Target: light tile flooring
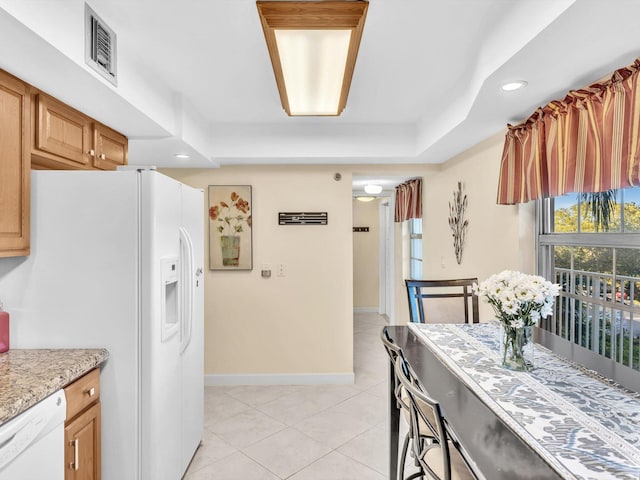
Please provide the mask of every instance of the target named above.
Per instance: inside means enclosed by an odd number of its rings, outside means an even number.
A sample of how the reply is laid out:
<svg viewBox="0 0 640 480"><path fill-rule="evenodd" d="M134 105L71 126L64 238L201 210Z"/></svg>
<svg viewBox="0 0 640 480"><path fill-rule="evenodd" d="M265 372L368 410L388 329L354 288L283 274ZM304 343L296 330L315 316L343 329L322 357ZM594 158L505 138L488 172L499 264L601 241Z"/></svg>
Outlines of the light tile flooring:
<svg viewBox="0 0 640 480"><path fill-rule="evenodd" d="M282 480L382 480L387 478L388 464L387 386L388 360L378 335L386 320L375 314L354 314L354 357L355 385L206 387L205 392L205 426L203 442L185 476L185 480Z"/></svg>

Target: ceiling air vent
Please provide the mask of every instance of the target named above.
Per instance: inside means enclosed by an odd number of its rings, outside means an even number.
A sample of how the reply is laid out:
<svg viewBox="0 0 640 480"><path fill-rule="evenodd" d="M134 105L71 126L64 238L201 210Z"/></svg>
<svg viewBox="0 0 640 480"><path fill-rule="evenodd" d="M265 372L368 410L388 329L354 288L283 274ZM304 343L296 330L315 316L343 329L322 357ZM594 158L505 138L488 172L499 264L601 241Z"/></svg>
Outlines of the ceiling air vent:
<svg viewBox="0 0 640 480"><path fill-rule="evenodd" d="M98 16L88 4L85 4L85 62L113 84L117 86L116 53L116 35L112 29L108 27L104 21Z"/></svg>

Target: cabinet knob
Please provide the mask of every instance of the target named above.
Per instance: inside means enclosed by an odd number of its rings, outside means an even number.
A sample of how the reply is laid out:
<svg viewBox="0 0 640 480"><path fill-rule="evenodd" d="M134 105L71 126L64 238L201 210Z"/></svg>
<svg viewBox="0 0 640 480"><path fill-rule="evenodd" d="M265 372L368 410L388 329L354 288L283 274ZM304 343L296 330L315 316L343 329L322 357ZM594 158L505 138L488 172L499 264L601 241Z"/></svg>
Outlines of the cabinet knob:
<svg viewBox="0 0 640 480"><path fill-rule="evenodd" d="M95 156L95 151L92 149L87 152L90 156Z"/></svg>
<svg viewBox="0 0 640 480"><path fill-rule="evenodd" d="M100 157L102 160L106 160L106 154L102 153L100 156Z"/></svg>
<svg viewBox="0 0 640 480"><path fill-rule="evenodd" d="M86 393L89 397L91 397L95 395L95 388L93 387L89 388L91 389L86 390L85 394Z"/></svg>

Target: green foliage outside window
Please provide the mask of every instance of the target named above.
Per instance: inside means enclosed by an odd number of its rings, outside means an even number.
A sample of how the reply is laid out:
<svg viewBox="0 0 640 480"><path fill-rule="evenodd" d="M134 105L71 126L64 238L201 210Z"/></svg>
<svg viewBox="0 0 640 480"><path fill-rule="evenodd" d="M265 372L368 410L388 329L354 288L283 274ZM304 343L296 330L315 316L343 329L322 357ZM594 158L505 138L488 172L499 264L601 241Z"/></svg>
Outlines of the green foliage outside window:
<svg viewBox="0 0 640 480"><path fill-rule="evenodd" d="M599 231L618 232L622 231L621 226L621 205L617 202L613 207L607 230L597 230L593 215L590 213L588 208L582 208L580 219L580 232L594 232ZM554 233L573 233L578 231L578 202L570 207L557 209L554 213ZM633 202L624 203L624 232L640 232L640 205Z"/></svg>

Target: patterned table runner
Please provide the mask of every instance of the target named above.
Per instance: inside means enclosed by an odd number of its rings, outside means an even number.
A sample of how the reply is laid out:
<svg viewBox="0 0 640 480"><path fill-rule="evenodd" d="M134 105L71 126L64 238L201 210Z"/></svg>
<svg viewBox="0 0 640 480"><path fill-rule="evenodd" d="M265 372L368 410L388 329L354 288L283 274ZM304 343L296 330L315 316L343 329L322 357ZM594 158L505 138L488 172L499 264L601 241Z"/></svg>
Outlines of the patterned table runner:
<svg viewBox="0 0 640 480"><path fill-rule="evenodd" d="M535 345L534 359L535 369L531 372L515 372L499 367L499 330L496 324L410 324L409 328L432 352L492 410L563 477L571 479L640 479L640 394L632 392L593 372L559 357L540 345Z"/></svg>

